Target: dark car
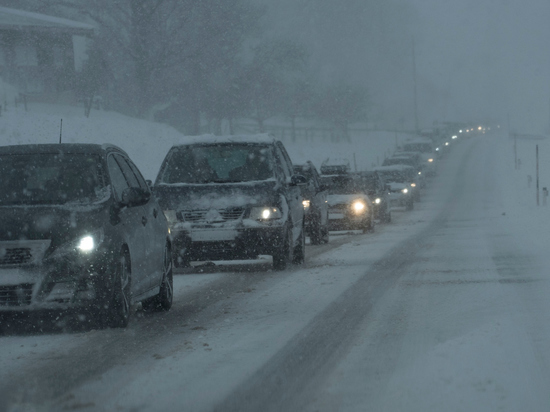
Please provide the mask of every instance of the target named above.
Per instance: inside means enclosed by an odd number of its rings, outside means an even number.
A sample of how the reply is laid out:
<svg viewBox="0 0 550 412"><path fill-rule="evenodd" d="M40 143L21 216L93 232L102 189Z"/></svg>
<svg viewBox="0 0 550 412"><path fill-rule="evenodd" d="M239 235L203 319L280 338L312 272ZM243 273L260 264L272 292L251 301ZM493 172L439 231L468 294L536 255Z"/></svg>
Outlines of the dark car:
<svg viewBox="0 0 550 412"><path fill-rule="evenodd" d="M379 173L375 171L366 171L358 173L359 178L364 190L372 201L374 209L375 215L379 220L385 223L391 222L391 208L389 196L389 188Z"/></svg>
<svg viewBox="0 0 550 412"><path fill-rule="evenodd" d="M260 255L272 255L274 269L284 269L288 262L303 263L305 254L304 212L300 187L306 180L303 176L294 174L291 161L282 143L267 134L246 136L204 136L171 148L162 164L154 186L154 191L168 219L174 246L175 261L181 266L187 266L193 260L220 260L253 259Z"/></svg>
<svg viewBox="0 0 550 412"><path fill-rule="evenodd" d="M301 187L302 189L303 202L305 213L305 225L306 233L310 238L311 243L315 245L322 243L328 243L329 239L328 199L327 201L328 192L327 187L321 183L320 177L313 163L309 161L302 165L294 165L294 172L303 176L307 179L307 183Z"/></svg>
<svg viewBox="0 0 550 412"><path fill-rule="evenodd" d="M336 175L321 175L322 183L327 186L329 191L328 201L329 209L329 225L331 230L361 230L365 232L374 230L375 221L374 208L369 196L365 193L360 181L355 175L349 174L340 174Z"/></svg>
<svg viewBox="0 0 550 412"><path fill-rule="evenodd" d="M0 302L0 312L27 312L35 310L73 312L86 315L111 327L125 327L128 322L132 305L140 301L149 308L168 310L172 303L172 272L170 244L167 222L143 177L124 151L112 145L72 144L53 145L25 145L0 147Z"/></svg>
<svg viewBox="0 0 550 412"><path fill-rule="evenodd" d="M404 206L408 210L412 210L414 207L414 191L415 187L413 186L417 173L413 167L400 164L389 166L381 166L374 169L384 180L389 188L389 197L391 206Z"/></svg>

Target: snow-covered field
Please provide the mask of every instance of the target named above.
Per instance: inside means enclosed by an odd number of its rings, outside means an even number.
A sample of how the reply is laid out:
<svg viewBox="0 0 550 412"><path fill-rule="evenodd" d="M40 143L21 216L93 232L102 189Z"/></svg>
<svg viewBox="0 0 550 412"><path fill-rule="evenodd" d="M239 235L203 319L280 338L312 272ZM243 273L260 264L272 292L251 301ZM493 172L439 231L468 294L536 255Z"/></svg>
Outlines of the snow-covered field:
<svg viewBox="0 0 550 412"><path fill-rule="evenodd" d="M266 271L260 264L208 268L175 276L175 305L168 314L152 315L136 314L128 329L54 333L14 333L0 337L0 405L11 411L49 410L132 411L200 410L247 411L261 410L354 411L550 411L550 289L549 258L550 206L536 205L534 146L539 143L541 187L550 187L550 166L543 160L550 155L549 141L518 140L519 171L514 168L513 141L498 133L459 141L440 167L440 171L412 212L397 211L391 224L377 226L375 234L333 235L329 245L308 246L306 265L281 272ZM111 113L95 112L86 120L79 111L46 107L27 113L7 112L0 120L0 131L4 144L57 141L59 117L63 116L66 141L112 142L123 147L149 178L153 178L160 162L170 145L185 138L169 127L138 121ZM355 150L358 161L367 166L396 145L392 133L376 133L351 145L285 143L296 164L309 158L319 165L326 155L346 157ZM526 176L532 175L531 187Z"/></svg>

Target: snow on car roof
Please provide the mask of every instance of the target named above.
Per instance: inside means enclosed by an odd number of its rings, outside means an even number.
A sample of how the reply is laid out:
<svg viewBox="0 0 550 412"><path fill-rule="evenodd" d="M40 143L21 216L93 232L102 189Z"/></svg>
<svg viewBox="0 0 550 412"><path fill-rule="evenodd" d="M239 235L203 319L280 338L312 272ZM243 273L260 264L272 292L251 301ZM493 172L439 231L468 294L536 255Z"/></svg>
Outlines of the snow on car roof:
<svg viewBox="0 0 550 412"><path fill-rule="evenodd" d="M201 144L235 143L264 144L273 144L276 140L274 136L266 133L262 134L246 135L235 135L217 136L209 134L207 135L195 136L187 137L185 142L176 144L173 147Z"/></svg>
<svg viewBox="0 0 550 412"><path fill-rule="evenodd" d="M388 171L402 171L414 169L412 166L404 165L392 165L390 166L380 166L373 169L375 171L381 171L379 172Z"/></svg>

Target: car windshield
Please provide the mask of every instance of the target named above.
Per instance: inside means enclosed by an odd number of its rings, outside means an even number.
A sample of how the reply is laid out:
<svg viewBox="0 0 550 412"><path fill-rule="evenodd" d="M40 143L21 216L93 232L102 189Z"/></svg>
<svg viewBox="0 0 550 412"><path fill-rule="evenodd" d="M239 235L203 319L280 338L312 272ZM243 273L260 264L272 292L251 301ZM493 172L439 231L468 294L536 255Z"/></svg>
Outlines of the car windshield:
<svg viewBox="0 0 550 412"><path fill-rule="evenodd" d="M380 172L380 173L385 181L388 182L404 183L412 181L410 174L411 176L411 174L407 172L397 171L382 171L384 172Z"/></svg>
<svg viewBox="0 0 550 412"><path fill-rule="evenodd" d="M402 148L406 151L416 152L427 153L431 153L433 150L432 144L430 143L405 143Z"/></svg>
<svg viewBox="0 0 550 412"><path fill-rule="evenodd" d="M172 184L181 183L196 184L259 181L273 178L274 174L272 167L271 152L267 146L255 144L217 144L213 145L192 145L175 148L167 159L160 176L158 183Z"/></svg>
<svg viewBox="0 0 550 412"><path fill-rule="evenodd" d="M8 154L0 155L0 205L60 205L72 203L85 204L97 201L105 196L104 170L99 156L91 154L69 153L30 153L28 154Z"/></svg>
<svg viewBox="0 0 550 412"><path fill-rule="evenodd" d="M334 195L352 194L361 193L362 189L360 184L357 179L350 176L344 176L339 175L337 176L322 176L322 182L328 186L329 194Z"/></svg>

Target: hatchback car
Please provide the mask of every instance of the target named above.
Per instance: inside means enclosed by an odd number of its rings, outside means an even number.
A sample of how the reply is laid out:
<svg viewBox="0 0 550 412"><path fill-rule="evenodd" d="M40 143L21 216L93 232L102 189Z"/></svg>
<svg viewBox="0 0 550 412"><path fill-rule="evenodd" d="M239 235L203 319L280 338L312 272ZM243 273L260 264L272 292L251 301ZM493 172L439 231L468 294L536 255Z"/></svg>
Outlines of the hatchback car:
<svg viewBox="0 0 550 412"><path fill-rule="evenodd" d="M188 266L191 261L253 259L261 255L272 255L274 269L285 269L288 262L303 263L305 254L304 210L300 186L306 183L305 177L294 173L292 163L282 143L269 135L253 135L249 136L205 136L190 139L188 143L173 146L164 159L154 185L154 191L168 219L174 246L174 258L178 266Z"/></svg>
<svg viewBox="0 0 550 412"><path fill-rule="evenodd" d="M303 176L307 179L307 183L302 186L303 203L305 212L305 225L306 233L310 238L311 243L315 245L322 243L328 243L329 239L328 199L327 201L328 192L327 187L323 185L317 170L312 162L309 161L302 165L294 165L294 172Z"/></svg>
<svg viewBox="0 0 550 412"><path fill-rule="evenodd" d="M337 175L322 175L322 181L329 189L328 203L329 207L329 224L331 230L361 230L365 232L374 230L375 221L374 208L369 196L365 193L358 178L351 174L339 174Z"/></svg>
<svg viewBox="0 0 550 412"><path fill-rule="evenodd" d="M0 312L59 311L74 311L113 327L125 327L128 323L132 305L140 301L151 309L168 310L172 303L172 280L171 247L166 219L141 174L123 150L111 145L75 144L25 145L0 147L0 300Z"/></svg>
<svg viewBox="0 0 550 412"><path fill-rule="evenodd" d="M378 174L380 174L387 184L389 188L390 203L392 207L397 206L405 207L408 211L414 209L414 191L417 187L413 186L417 173L413 167L405 165L397 164L398 165L386 166L381 166L374 169Z"/></svg>
<svg viewBox="0 0 550 412"><path fill-rule="evenodd" d="M358 174L359 179L364 191L367 193L373 204L375 216L383 223L387 223L391 222L391 208L389 194L389 187L378 172L374 171L365 171Z"/></svg>

